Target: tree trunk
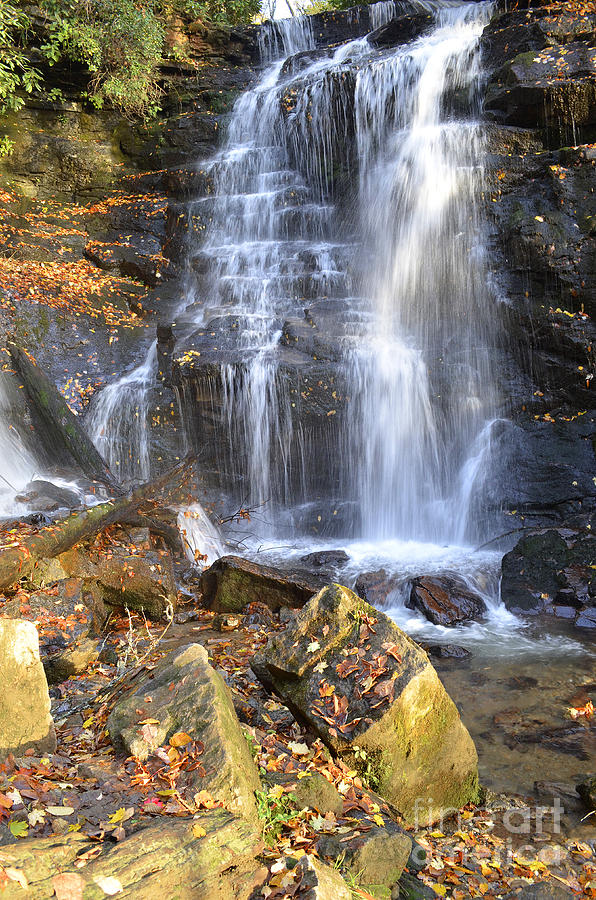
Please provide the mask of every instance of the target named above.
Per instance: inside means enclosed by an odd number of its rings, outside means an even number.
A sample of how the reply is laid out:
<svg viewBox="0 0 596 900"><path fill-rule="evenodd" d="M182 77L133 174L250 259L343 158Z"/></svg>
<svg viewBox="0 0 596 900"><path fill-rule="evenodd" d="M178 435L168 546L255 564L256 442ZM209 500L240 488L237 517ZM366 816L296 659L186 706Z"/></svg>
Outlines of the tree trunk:
<svg viewBox="0 0 596 900"><path fill-rule="evenodd" d="M164 494L170 487L174 488L189 474L195 458L187 458L160 477L139 487L127 495L71 514L67 518L42 529L34 535L25 539L21 545L0 550L0 590L5 590L26 575L30 574L38 559L55 557L81 541L90 538L109 525L119 522L135 521L141 516L146 524L151 528L151 510L139 509L144 503ZM156 528L158 533L163 532L163 526Z"/></svg>
<svg viewBox="0 0 596 900"><path fill-rule="evenodd" d="M56 441L64 446L70 455L88 477L109 487L114 495L123 495L123 489L110 471L108 466L84 430L79 420L69 408L63 396L54 384L24 350L10 341L7 345L18 373L23 380L29 399L50 433Z"/></svg>

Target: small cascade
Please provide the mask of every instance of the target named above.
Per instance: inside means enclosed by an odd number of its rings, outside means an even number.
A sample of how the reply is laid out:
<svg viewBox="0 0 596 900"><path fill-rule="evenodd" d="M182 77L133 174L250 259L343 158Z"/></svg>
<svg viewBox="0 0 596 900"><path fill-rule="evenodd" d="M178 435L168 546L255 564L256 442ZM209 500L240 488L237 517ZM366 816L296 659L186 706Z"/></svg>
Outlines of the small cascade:
<svg viewBox="0 0 596 900"><path fill-rule="evenodd" d="M311 18L307 16L292 17L276 20L269 20L260 28L258 37L260 57L263 63L268 64L275 60L288 57L296 53L314 48L315 44Z"/></svg>
<svg viewBox="0 0 596 900"><path fill-rule="evenodd" d="M188 559L193 563L200 566L208 566L225 553L225 544L222 536L202 506L197 502L179 510L177 523L186 551Z"/></svg>
<svg viewBox="0 0 596 900"><path fill-rule="evenodd" d="M150 473L149 440L147 417L149 390L154 383L157 367L157 345L155 341L151 346L145 360L142 364L102 390L91 408L85 423L89 435L110 468L123 484L148 480Z"/></svg>
<svg viewBox="0 0 596 900"><path fill-rule="evenodd" d="M397 10L397 4L392 0L382 0L369 6L370 27L373 31L388 23L396 14Z"/></svg>
<svg viewBox="0 0 596 900"><path fill-rule="evenodd" d="M12 423L14 409L17 398L11 396L10 386L4 374L0 372L0 454L2 461L2 472L0 476L0 515L9 515L23 511L24 507L15 499L23 490L39 468L34 456L24 442Z"/></svg>

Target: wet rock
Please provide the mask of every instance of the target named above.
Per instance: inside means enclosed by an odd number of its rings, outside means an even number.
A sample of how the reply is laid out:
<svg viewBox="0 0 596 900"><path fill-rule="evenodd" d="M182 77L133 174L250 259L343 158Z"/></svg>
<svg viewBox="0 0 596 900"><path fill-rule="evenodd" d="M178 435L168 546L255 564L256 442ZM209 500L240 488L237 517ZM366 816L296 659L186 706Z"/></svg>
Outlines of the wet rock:
<svg viewBox="0 0 596 900"><path fill-rule="evenodd" d="M306 900L351 900L352 892L337 870L324 864L311 855L305 855L299 861L296 867L296 872L300 879L300 897Z"/></svg>
<svg viewBox="0 0 596 900"><path fill-rule="evenodd" d="M202 574L200 583L205 603L209 608L227 612L239 612L248 604L255 601L266 604L270 609L276 611L283 607L302 607L322 586L316 579L301 575L294 576L290 573L234 556L226 556L220 558Z"/></svg>
<svg viewBox="0 0 596 900"><path fill-rule="evenodd" d="M486 606L482 598L477 594L471 591L464 582L454 577L430 577L424 576L413 580L410 595L406 605L411 609L417 609L423 613L427 619L435 624L445 626L453 626L466 621L478 619L486 610Z"/></svg>
<svg viewBox="0 0 596 900"><path fill-rule="evenodd" d="M53 720L50 714L50 701L47 682L40 658L37 631L33 623L17 619L0 619L0 675L2 686L0 702L0 757L5 757L8 753L21 754L30 749L40 753L53 753L56 748L56 738Z"/></svg>
<svg viewBox="0 0 596 900"><path fill-rule="evenodd" d="M26 601L15 598L2 606L2 614L12 617L25 619L37 623L39 635L39 645L41 657L46 658L72 647L84 639L91 633L96 633L100 624L95 619L93 613L85 604L82 581L76 578L70 578L58 582L52 592L37 591L29 595Z"/></svg>
<svg viewBox="0 0 596 900"><path fill-rule="evenodd" d="M342 550L324 550L314 552L300 557L300 562L304 564L309 568L318 569L339 568L344 566L349 560L348 554Z"/></svg>
<svg viewBox="0 0 596 900"><path fill-rule="evenodd" d="M40 900L49 900L57 895L67 897L66 885L70 886L68 896L97 897L122 891L130 897L191 897L195 900L248 900L264 874L255 861L262 848L259 830L220 808L201 812L191 819L161 818L158 824L149 824L115 845L106 846L100 857L92 860L83 868L76 868L76 858L95 846L82 832L25 840L2 848L4 864L22 872ZM16 900L24 891L16 882L8 882L3 894L10 900Z"/></svg>
<svg viewBox="0 0 596 900"><path fill-rule="evenodd" d="M300 779L294 792L299 809L306 807L317 810L323 816L328 812L333 812L337 817L343 814L343 799L335 787L323 775L315 774Z"/></svg>
<svg viewBox="0 0 596 900"><path fill-rule="evenodd" d="M396 17L384 25L367 35L368 42L375 48L384 48L406 43L421 36L433 23L433 19L431 15L421 13L417 15L401 16Z"/></svg>
<svg viewBox="0 0 596 900"><path fill-rule="evenodd" d="M433 645L425 646L425 650L430 656L441 659L469 659L472 655L470 651L465 648L458 645L450 644L443 645Z"/></svg>
<svg viewBox="0 0 596 900"><path fill-rule="evenodd" d="M36 479L27 484L22 495L15 497L17 501L26 503L38 510L54 510L61 507L72 508L78 506L81 501L80 493L41 479Z"/></svg>
<svg viewBox="0 0 596 900"><path fill-rule="evenodd" d="M362 834L351 836L346 841L346 836L332 835L321 837L316 845L319 857L335 862L338 858L343 857L342 868L354 878L356 884L376 896L378 892L383 896L395 886L409 860L412 847L412 839L394 823L388 820L385 827L374 827Z"/></svg>
<svg viewBox="0 0 596 900"><path fill-rule="evenodd" d="M408 822L416 818L416 803L424 802L424 815L435 821L447 807L457 808L477 796L477 755L472 741L426 654L385 615L375 610L347 588L331 584L310 600L283 632L271 637L265 648L252 659L252 669L266 687L274 689L291 711L318 734L333 751L362 773L374 790L396 806Z"/></svg>
<svg viewBox="0 0 596 900"><path fill-rule="evenodd" d="M587 778L576 786L576 790L579 795L588 808L596 810L596 776L592 776Z"/></svg>
<svg viewBox="0 0 596 900"><path fill-rule="evenodd" d="M558 885L543 881L530 885L523 886L519 892L508 896L514 898L521 900L570 900L573 894Z"/></svg>
<svg viewBox="0 0 596 900"><path fill-rule="evenodd" d="M372 605L381 608L387 605L387 599L390 593L395 590L398 584L397 579L387 573L385 569L380 569L375 571L362 573L358 576L354 586L354 591L365 600Z"/></svg>
<svg viewBox="0 0 596 900"><path fill-rule="evenodd" d="M232 811L252 819L257 818L254 792L259 786L259 779L249 748L236 716L229 691L222 679L209 664L206 650L198 644L191 644L166 656L158 665L149 679L139 685L135 691L116 705L108 720L108 729L113 743L143 761L157 748L167 743L174 733L182 731L205 746L200 759L202 768L193 770L191 777L198 790L206 790ZM148 715L154 721L150 724L142 724ZM143 703L146 697L152 697L151 705Z"/></svg>
<svg viewBox="0 0 596 900"><path fill-rule="evenodd" d="M332 55L333 51L331 48L322 48L320 49L303 51L288 57L283 64L280 73L280 77L293 76L301 72L310 67L313 63L327 59Z"/></svg>
<svg viewBox="0 0 596 900"><path fill-rule="evenodd" d="M593 628L594 608L596 604L596 569L592 568L596 561L596 538L589 534L580 534L550 529L543 532L522 538L511 552L505 555L502 562L501 596L506 606L511 610L534 614L541 612L561 616L561 600L566 609L570 611L568 618L575 618L575 625L580 628Z"/></svg>

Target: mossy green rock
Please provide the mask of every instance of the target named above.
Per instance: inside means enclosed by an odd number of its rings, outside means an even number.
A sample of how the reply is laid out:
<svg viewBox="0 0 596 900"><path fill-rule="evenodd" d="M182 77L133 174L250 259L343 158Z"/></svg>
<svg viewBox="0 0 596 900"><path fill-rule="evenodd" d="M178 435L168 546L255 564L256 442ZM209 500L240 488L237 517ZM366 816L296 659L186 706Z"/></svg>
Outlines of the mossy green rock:
<svg viewBox="0 0 596 900"><path fill-rule="evenodd" d="M356 826L353 835L326 835L320 838L316 846L320 857L330 862L340 860L343 873L349 873L356 883L375 897L389 897L409 860L412 848L412 838L388 818L383 826L374 826L370 830L361 832Z"/></svg>
<svg viewBox="0 0 596 900"><path fill-rule="evenodd" d="M343 814L343 799L335 787L323 775L315 774L300 779L294 792L297 804L301 809L306 807L317 810L323 816L328 812L333 812L337 817Z"/></svg>
<svg viewBox="0 0 596 900"><path fill-rule="evenodd" d="M263 603L276 612L283 607L298 608L303 606L323 585L322 579L303 573L293 573L262 565L237 556L225 556L220 558L201 575L201 589L205 603L209 608L224 612L240 612L251 602Z"/></svg>
<svg viewBox="0 0 596 900"><path fill-rule="evenodd" d="M164 745L175 732L184 732L205 746L200 759L203 768L192 772L197 791L205 790L232 811L254 821L257 817L254 793L260 786L257 770L234 710L230 693L222 678L209 664L206 650L198 644L190 644L166 656L158 665L150 677L131 694L117 704L108 720L108 728L113 744L139 759L144 761L154 749ZM145 723L148 716L154 721L150 724ZM151 704L143 702L151 696Z"/></svg>
<svg viewBox="0 0 596 900"><path fill-rule="evenodd" d="M167 900L247 900L264 875L255 859L263 846L257 829L220 808L202 812L192 819L164 819L131 835L119 843L105 848L99 858L93 860L83 868L74 868L77 856L93 847L86 835L76 833L24 840L0 849L0 864L23 872L28 882L27 892L17 882L7 882L2 895L10 900L26 896L32 900L48 900L58 895L66 874L70 874L72 891L68 896L78 896L85 900L100 900L109 894L101 886L104 878L116 878L120 884L122 896L135 899L160 898Z"/></svg>
<svg viewBox="0 0 596 900"><path fill-rule="evenodd" d="M398 808L405 820L423 826L478 798L477 752L470 736L425 652L385 615L371 607L350 590L335 584L322 589L296 616L283 633L272 636L263 651L252 660L252 669L266 686L275 690L294 714L310 725L336 754L360 771L371 787Z"/></svg>

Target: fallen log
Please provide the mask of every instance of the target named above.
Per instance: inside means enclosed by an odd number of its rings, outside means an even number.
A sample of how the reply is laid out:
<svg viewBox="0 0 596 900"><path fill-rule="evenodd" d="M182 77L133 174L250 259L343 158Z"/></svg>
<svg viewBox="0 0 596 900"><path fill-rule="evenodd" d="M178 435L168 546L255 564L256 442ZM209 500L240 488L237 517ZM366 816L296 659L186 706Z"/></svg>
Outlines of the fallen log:
<svg viewBox="0 0 596 900"><path fill-rule="evenodd" d="M190 474L195 461L194 457L188 457L170 470L152 481L144 484L127 494L86 509L74 512L66 518L42 529L16 546L10 546L0 549L0 591L9 588L25 576L31 573L37 561L44 558L52 558L69 549L81 541L92 537L106 527L117 523L132 524L141 518L148 527L152 527L151 510L143 510L143 505L164 495L171 486L175 487ZM163 523L155 525L157 533L163 533Z"/></svg>
<svg viewBox="0 0 596 900"><path fill-rule="evenodd" d="M11 341L7 345L18 374L22 378L28 396L33 406L54 440L63 446L88 477L107 486L114 495L122 495L125 491L112 474L107 464L85 431L77 417L73 414L61 393L37 364L27 354L24 350Z"/></svg>

